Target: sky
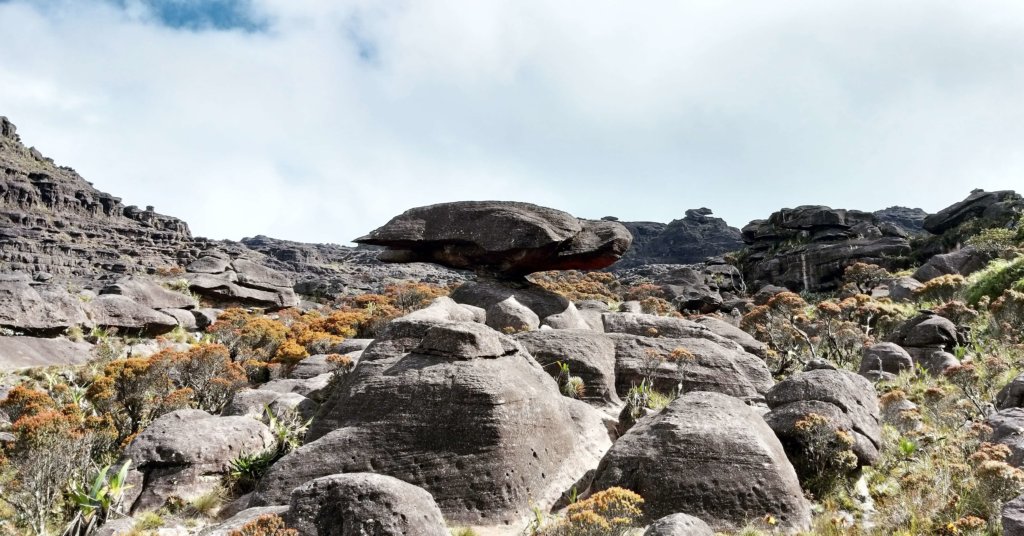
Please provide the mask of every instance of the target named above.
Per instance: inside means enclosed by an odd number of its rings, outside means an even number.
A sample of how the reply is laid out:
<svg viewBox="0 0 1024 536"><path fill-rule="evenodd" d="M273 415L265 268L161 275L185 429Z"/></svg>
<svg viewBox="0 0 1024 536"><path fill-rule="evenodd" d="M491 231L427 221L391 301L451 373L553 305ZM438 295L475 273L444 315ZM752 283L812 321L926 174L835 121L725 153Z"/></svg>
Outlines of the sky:
<svg viewBox="0 0 1024 536"><path fill-rule="evenodd" d="M871 210L899 204L936 212L975 189L1024 189L1024 4L1018 0L835 0L740 1L718 0L0 0L0 112L17 125L23 141L129 203L187 220L195 236L234 239L260 234L309 242L348 243L410 207L466 199L520 200L558 208L582 217L666 222L683 216L687 208L708 207L738 228L783 207L811 204Z"/></svg>

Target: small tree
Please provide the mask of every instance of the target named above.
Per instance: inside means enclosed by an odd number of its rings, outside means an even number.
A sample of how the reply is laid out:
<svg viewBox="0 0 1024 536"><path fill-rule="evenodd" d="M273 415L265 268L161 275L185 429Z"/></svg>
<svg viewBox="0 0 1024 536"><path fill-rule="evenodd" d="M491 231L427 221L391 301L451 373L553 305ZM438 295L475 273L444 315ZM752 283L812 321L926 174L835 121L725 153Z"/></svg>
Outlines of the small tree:
<svg viewBox="0 0 1024 536"><path fill-rule="evenodd" d="M860 262L856 262L845 269L843 278L845 282L855 287L859 294L870 294L875 287L892 280L893 276L889 271L878 265Z"/></svg>

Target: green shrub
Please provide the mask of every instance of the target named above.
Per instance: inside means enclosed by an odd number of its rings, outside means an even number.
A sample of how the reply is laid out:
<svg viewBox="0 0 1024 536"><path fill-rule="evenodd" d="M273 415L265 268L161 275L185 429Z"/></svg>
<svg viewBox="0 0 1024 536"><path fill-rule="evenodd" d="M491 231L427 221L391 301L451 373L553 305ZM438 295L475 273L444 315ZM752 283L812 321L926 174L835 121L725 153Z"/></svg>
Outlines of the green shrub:
<svg viewBox="0 0 1024 536"><path fill-rule="evenodd" d="M1016 243L1016 233L1014 230L1005 228L989 228L981 231L967 240L966 245L973 247L979 252L994 255L1015 249Z"/></svg>
<svg viewBox="0 0 1024 536"><path fill-rule="evenodd" d="M999 260L993 261L984 269L974 274L969 278L965 296L968 303L975 306L985 297L991 300L998 298L1007 290L1015 286L1024 284L1024 255L1011 261Z"/></svg>

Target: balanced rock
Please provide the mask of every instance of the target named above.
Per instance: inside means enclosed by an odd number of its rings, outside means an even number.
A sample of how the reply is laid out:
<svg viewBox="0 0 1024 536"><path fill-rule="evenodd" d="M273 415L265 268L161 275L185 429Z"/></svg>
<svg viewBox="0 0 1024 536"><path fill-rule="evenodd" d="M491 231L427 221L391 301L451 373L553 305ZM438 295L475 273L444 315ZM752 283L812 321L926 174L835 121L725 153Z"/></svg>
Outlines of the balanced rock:
<svg viewBox="0 0 1024 536"><path fill-rule="evenodd" d="M617 486L632 490L645 498L645 514L655 519L675 513L684 513L700 518L717 531L736 531L749 522L773 514L784 529L800 529L808 526L811 518L810 505L804 497L795 472L778 440L756 411L735 398L718 393L690 392L675 400L659 413L640 420L612 446L598 467L592 489L599 490Z"/></svg>
<svg viewBox="0 0 1024 536"><path fill-rule="evenodd" d="M260 483L251 505L282 504L294 489L314 479L338 473L371 472L392 476L429 491L449 521L464 524L515 523L529 515L531 504L549 507L595 465L611 443L609 419L588 404L561 396L556 381L511 338L479 323L436 319L429 321L401 318L389 324L382 335L365 350L357 367L334 387L311 426L307 439L311 441L278 461Z"/></svg>
<svg viewBox="0 0 1024 536"><path fill-rule="evenodd" d="M366 236L356 239L356 243L388 247L379 259L391 262L431 262L458 269L471 269L510 278L517 278L536 271L575 269L601 269L617 261L630 246L633 236L618 222L583 220L561 211L526 203L494 201L466 201L433 205L408 210Z"/></svg>

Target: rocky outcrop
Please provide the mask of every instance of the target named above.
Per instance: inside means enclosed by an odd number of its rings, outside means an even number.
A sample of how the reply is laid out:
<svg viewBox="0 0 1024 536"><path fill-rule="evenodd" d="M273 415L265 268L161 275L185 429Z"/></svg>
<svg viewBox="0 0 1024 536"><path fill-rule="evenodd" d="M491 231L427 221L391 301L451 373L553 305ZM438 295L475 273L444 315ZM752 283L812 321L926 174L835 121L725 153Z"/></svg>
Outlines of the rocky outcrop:
<svg viewBox="0 0 1024 536"><path fill-rule="evenodd" d="M771 215L768 220L755 220L743 228L743 239L748 245L742 266L746 280L756 288L767 284L780 285L795 291L822 291L836 289L846 267L856 261L879 265L891 270L902 269L909 265L911 249L906 234L882 225L872 213L819 206L802 206L794 209L784 209Z"/></svg>
<svg viewBox="0 0 1024 536"><path fill-rule="evenodd" d="M1001 522L1004 536L1024 536L1024 494L1006 503L1002 510L1001 517Z"/></svg>
<svg viewBox="0 0 1024 536"><path fill-rule="evenodd" d="M988 192L978 189L971 192L969 196L963 200L941 210L937 213L929 216L923 222L924 229L933 234L942 234L972 219L980 218L986 220L993 225L1003 224L1007 223L1024 212L1024 199L1018 194L1011 190Z"/></svg>
<svg viewBox="0 0 1024 536"><path fill-rule="evenodd" d="M188 271L185 275L190 290L218 301L274 308L284 308L296 306L298 301L291 282L284 274L244 257L233 258L220 252L201 256L187 267Z"/></svg>
<svg viewBox="0 0 1024 536"><path fill-rule="evenodd" d="M86 306L88 295L73 295L62 285L34 282L26 274L0 274L0 326L28 334L50 336L62 333L71 326L92 324Z"/></svg>
<svg viewBox="0 0 1024 536"><path fill-rule="evenodd" d="M6 270L55 276L71 281L92 281L109 274L144 273L155 268L179 265L177 251L188 246L192 238L187 225L181 220L156 213L150 206L145 209L123 205L121 199L96 189L70 168L58 166L33 148L26 148L21 142L13 125L3 117L4 134L0 137L0 259Z"/></svg>
<svg viewBox="0 0 1024 536"><path fill-rule="evenodd" d="M895 329L888 340L904 348L914 360L914 364L919 364L931 374L939 375L948 367L958 365L959 361L952 353L957 346L967 343L966 335L951 321L930 311L924 311L917 316L908 320Z"/></svg>
<svg viewBox="0 0 1024 536"><path fill-rule="evenodd" d="M1005 445L1011 450L1007 463L1016 467L1024 467L1024 409L1019 406L1001 410L988 416L985 423L992 428L991 442Z"/></svg>
<svg viewBox="0 0 1024 536"><path fill-rule="evenodd" d="M62 338L39 338L20 336L0 336L0 371L24 368L41 367L60 365L80 365L89 361L92 356L92 345L82 342L75 342Z"/></svg>
<svg viewBox="0 0 1024 536"><path fill-rule="evenodd" d="M892 234L894 236L898 235L898 232L893 232L891 227L889 233L884 233L884 227L893 226L900 231L911 237L922 235L926 233L923 226L925 219L929 214L920 208L912 208L895 206L873 212L873 214L878 222L880 229L883 229L883 234Z"/></svg>
<svg viewBox="0 0 1024 536"><path fill-rule="evenodd" d="M932 256L914 272L913 278L920 282L926 282L943 275L952 274L966 276L985 267L991 259L991 256L977 251L972 247L966 247L961 249L947 253Z"/></svg>
<svg viewBox="0 0 1024 536"><path fill-rule="evenodd" d="M618 260L630 246L632 237L620 223L578 219L565 212L526 203L491 201L467 201L434 205L410 209L369 234L356 240L357 243L388 247L379 258L388 262L430 262L458 269L471 269L492 275L514 279L536 271L575 269L598 269L606 267Z"/></svg>
<svg viewBox="0 0 1024 536"><path fill-rule="evenodd" d="M712 258L701 264L691 265L675 265L661 264L640 266L624 270L617 270L616 275L623 285L652 284L659 286L665 298L674 304L678 310L685 312L709 313L719 311L731 311L742 307L745 301L742 297L747 289L743 276L737 267L727 263L720 258Z"/></svg>
<svg viewBox="0 0 1024 536"><path fill-rule="evenodd" d="M382 248L369 246L349 247L333 244L311 244L275 239L260 235L252 238L242 238L241 243L252 250L264 254L263 264L279 271L295 282L295 291L303 295L332 297L341 293L349 294L373 292L379 294L386 286L404 282L413 281L442 286L452 286L466 281L472 275L467 272L427 263L384 263L377 258Z"/></svg>
<svg viewBox="0 0 1024 536"><path fill-rule="evenodd" d="M608 419L590 405L561 396L554 380L511 338L481 324L428 315L429 320L403 318L390 323L382 335L365 350L356 369L334 388L311 425L306 444L277 462L260 483L253 505L281 504L296 487L316 478L336 473L369 472L390 475L431 492L448 521L464 524L492 524L517 522L529 514L530 503L548 507L592 468L611 443Z"/></svg>
<svg viewBox="0 0 1024 536"><path fill-rule="evenodd" d="M784 529L800 529L808 526L811 518L810 507L802 492L795 472L778 440L756 411L734 398L717 393L691 392L675 400L659 413L640 420L612 446L598 467L592 490L599 490L617 486L632 490L643 497L645 514L654 519L671 514L684 513L700 518L717 531L737 530L749 522L773 514Z"/></svg>
<svg viewBox="0 0 1024 536"><path fill-rule="evenodd" d="M285 517L288 527L297 530L301 536L359 536L363 535L388 536L449 536L442 514L431 495L423 489L389 476L367 473L351 473L327 476L309 482L293 491L290 498L290 505Z"/></svg>
<svg viewBox="0 0 1024 536"><path fill-rule="evenodd" d="M739 229L730 226L722 219L711 216L712 210L705 208L687 210L684 218L672 221L668 224L649 222L621 222L634 238L632 246L612 268L618 270L653 264L693 264L703 262L709 258L736 251L744 247Z"/></svg>

